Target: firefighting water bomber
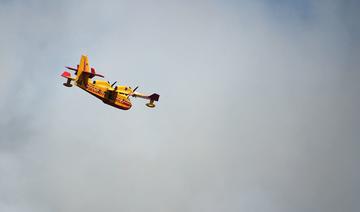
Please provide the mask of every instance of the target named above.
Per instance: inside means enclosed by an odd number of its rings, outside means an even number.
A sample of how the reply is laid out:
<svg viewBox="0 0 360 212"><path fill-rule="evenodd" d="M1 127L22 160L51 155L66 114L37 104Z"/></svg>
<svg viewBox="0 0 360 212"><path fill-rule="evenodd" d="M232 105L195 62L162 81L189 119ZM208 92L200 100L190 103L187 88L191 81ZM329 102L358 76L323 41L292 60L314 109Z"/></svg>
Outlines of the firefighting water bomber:
<svg viewBox="0 0 360 212"><path fill-rule="evenodd" d="M132 105L129 97L137 97L149 100L149 102L145 105L151 108L155 107L154 101L159 101L159 94L154 93L150 95L147 95L136 92L138 86L133 89L130 86L116 85L116 81L112 84L108 81L96 79L97 80L92 80L93 77L99 77L104 78L104 76L100 74L96 73L95 68L89 66L89 61L87 55L82 55L80 60L80 64L75 68L66 66L66 68L70 70L75 71L75 75L73 78L69 72L65 71L60 75L68 80L62 84L67 87L71 87L75 85L96 97L103 101L104 103L119 109L125 110L129 110Z"/></svg>

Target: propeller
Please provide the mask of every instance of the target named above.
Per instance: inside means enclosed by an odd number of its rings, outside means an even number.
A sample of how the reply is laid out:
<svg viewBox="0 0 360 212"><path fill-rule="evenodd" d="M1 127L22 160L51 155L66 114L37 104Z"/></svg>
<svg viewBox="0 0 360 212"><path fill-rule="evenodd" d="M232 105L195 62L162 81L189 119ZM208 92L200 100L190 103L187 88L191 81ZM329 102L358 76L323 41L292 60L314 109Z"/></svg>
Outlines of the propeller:
<svg viewBox="0 0 360 212"><path fill-rule="evenodd" d="M118 82L116 81L110 86L112 87Z"/></svg>
<svg viewBox="0 0 360 212"><path fill-rule="evenodd" d="M136 86L132 91L132 92L127 95L127 97L132 96L138 88L140 86Z"/></svg>
<svg viewBox="0 0 360 212"><path fill-rule="evenodd" d="M116 81L110 85L110 88L108 88L108 91L116 91L118 88L116 85L114 89L113 86L118 82ZM110 83L110 81L106 81L108 82L109 85ZM112 89L111 90L111 88L112 88Z"/></svg>

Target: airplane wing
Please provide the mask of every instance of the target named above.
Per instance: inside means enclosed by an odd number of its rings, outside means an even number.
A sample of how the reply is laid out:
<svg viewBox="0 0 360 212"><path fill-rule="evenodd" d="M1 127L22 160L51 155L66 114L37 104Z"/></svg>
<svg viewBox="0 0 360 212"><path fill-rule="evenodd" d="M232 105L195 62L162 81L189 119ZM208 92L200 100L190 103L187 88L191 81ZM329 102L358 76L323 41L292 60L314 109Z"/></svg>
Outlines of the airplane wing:
<svg viewBox="0 0 360 212"><path fill-rule="evenodd" d="M153 99L154 101L158 101L160 96L159 94L154 93L151 95L147 95L136 92L132 93L134 94L130 94L132 95L130 96L137 97L145 99L149 99L149 100Z"/></svg>
<svg viewBox="0 0 360 212"><path fill-rule="evenodd" d="M75 78L73 78L69 72L65 71L60 75L63 77L71 80L75 80Z"/></svg>
<svg viewBox="0 0 360 212"><path fill-rule="evenodd" d="M150 95L147 95L136 92L134 92L129 96L137 97L150 100L147 104L146 102L146 106L151 107L151 108L155 107L154 101L158 101L160 96L159 94L154 93Z"/></svg>

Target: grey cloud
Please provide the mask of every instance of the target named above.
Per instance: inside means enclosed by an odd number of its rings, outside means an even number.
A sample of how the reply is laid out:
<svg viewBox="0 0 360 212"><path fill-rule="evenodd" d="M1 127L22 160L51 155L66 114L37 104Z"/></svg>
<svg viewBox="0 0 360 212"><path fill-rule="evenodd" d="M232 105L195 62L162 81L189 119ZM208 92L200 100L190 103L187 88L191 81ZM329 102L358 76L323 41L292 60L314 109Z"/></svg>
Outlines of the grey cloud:
<svg viewBox="0 0 360 212"><path fill-rule="evenodd" d="M2 26L0 70L3 75L0 96L3 100L0 109L2 118L0 122L0 211L242 211L358 211L360 207L356 199L360 192L358 163L359 135L357 128L360 118L358 114L359 100L358 41L355 36L359 32L355 1L319 1L309 4L310 15L304 20L301 11L295 17L287 12L299 9L282 4L274 9L271 1L240 2L200 1L159 1L152 3L145 1L111 1L100 4L96 1L60 1L55 4L39 1L0 2L0 22ZM161 97L156 110L147 110L141 100L134 99L134 107L129 111L120 111L107 106L78 89L65 89L59 76L64 65L75 65L83 53L88 54L92 65L110 80L140 86L139 90L146 92L159 92ZM273 12L284 12L280 17Z"/></svg>

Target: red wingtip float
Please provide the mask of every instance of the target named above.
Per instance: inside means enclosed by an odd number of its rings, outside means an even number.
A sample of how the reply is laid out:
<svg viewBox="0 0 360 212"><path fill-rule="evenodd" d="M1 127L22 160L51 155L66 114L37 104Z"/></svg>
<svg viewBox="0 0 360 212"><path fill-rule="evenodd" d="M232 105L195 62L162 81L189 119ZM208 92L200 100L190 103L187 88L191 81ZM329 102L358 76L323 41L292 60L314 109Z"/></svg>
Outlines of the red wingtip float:
<svg viewBox="0 0 360 212"><path fill-rule="evenodd" d="M72 87L72 81L77 86L103 101L105 103L114 107L124 110L130 109L132 105L129 97L137 97L149 100L149 102L145 104L151 108L155 107L154 101L159 101L159 95L155 93L148 95L143 94L136 92L137 88L133 89L128 86L115 86L116 82L111 85L108 81L100 80L91 80L95 76L104 78L104 76L100 74L96 73L95 68L90 68L88 58L86 55L82 55L79 65L75 68L66 66L66 68L70 70L75 71L75 77L73 78L69 72L65 71L60 75L68 80L62 84L67 87Z"/></svg>

